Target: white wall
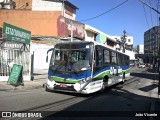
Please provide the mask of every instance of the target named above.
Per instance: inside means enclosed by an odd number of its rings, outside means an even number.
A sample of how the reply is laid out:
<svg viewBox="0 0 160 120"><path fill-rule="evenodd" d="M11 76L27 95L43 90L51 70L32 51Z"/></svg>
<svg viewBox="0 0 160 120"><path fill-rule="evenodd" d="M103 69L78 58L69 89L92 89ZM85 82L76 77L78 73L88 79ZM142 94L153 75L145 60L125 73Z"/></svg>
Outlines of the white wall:
<svg viewBox="0 0 160 120"><path fill-rule="evenodd" d="M127 45L133 45L133 36L128 36L127 35L126 40ZM114 39L116 39L121 40L121 36L110 36Z"/></svg>
<svg viewBox="0 0 160 120"><path fill-rule="evenodd" d="M76 18L76 16L73 12L73 16L69 15L64 12L64 17L65 17L69 19L75 20Z"/></svg>
<svg viewBox="0 0 160 120"><path fill-rule="evenodd" d="M35 11L62 11L62 3L58 2L47 1L41 0L32 0L32 10Z"/></svg>
<svg viewBox="0 0 160 120"><path fill-rule="evenodd" d="M125 54L127 54L130 58L130 60L135 60L135 52L127 50L125 50Z"/></svg>
<svg viewBox="0 0 160 120"><path fill-rule="evenodd" d="M32 43L31 46L31 53L32 55L34 51L34 69L48 69L49 65L50 58L51 56L51 52L49 52L48 57L48 63L46 63L46 60L47 52L49 49L55 47L52 45L53 46L45 44Z"/></svg>
<svg viewBox="0 0 160 120"><path fill-rule="evenodd" d="M138 53L140 54L144 54L144 45L138 45Z"/></svg>
<svg viewBox="0 0 160 120"><path fill-rule="evenodd" d="M61 11L63 16L64 13L64 17L68 18L69 19L75 20L76 18L76 14L72 13L74 14L72 16L65 13L65 10L63 8L63 4L60 2L47 1L41 0L32 0L32 10L35 11Z"/></svg>
<svg viewBox="0 0 160 120"><path fill-rule="evenodd" d="M95 37L94 39L95 33L89 31L85 31L85 41L94 41Z"/></svg>
<svg viewBox="0 0 160 120"><path fill-rule="evenodd" d="M127 35L126 40L127 45L133 45L133 36L128 36Z"/></svg>

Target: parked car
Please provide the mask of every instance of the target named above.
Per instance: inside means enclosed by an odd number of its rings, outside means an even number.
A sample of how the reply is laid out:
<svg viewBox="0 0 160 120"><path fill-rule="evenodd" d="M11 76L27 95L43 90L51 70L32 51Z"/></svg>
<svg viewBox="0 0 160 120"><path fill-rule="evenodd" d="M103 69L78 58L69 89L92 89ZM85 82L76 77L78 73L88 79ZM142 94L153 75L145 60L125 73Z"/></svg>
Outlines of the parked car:
<svg viewBox="0 0 160 120"><path fill-rule="evenodd" d="M141 68L145 68L147 66L143 63L139 63L138 67Z"/></svg>
<svg viewBox="0 0 160 120"><path fill-rule="evenodd" d="M135 66L135 64L134 63L130 63L130 66Z"/></svg>

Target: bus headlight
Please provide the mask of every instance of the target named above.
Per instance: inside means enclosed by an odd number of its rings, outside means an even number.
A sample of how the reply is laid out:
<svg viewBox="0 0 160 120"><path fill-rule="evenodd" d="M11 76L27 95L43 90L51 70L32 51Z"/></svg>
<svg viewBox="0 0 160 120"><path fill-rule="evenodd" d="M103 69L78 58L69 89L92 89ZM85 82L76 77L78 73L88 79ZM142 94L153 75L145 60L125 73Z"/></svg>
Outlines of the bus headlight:
<svg viewBox="0 0 160 120"><path fill-rule="evenodd" d="M74 88L76 91L80 91L81 87L80 83L76 83L75 85L74 83Z"/></svg>
<svg viewBox="0 0 160 120"><path fill-rule="evenodd" d="M52 81L54 80L50 77L52 76L48 76L48 80L51 81Z"/></svg>

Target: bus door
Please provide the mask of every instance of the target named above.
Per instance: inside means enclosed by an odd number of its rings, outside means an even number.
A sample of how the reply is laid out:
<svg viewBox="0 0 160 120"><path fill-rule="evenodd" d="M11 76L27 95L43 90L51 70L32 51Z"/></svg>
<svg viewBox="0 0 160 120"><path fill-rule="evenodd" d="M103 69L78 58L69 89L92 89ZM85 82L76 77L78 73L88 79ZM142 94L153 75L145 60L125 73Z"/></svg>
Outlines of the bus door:
<svg viewBox="0 0 160 120"><path fill-rule="evenodd" d="M113 51L111 53L111 68L109 69L111 69L114 81L114 83L117 83L119 78L119 73L118 75L119 68L117 60L117 53Z"/></svg>
<svg viewBox="0 0 160 120"><path fill-rule="evenodd" d="M92 72L96 73L102 69L102 59L103 61L102 56L102 49L100 47L96 46L95 50L96 48L95 52L94 59L94 71Z"/></svg>

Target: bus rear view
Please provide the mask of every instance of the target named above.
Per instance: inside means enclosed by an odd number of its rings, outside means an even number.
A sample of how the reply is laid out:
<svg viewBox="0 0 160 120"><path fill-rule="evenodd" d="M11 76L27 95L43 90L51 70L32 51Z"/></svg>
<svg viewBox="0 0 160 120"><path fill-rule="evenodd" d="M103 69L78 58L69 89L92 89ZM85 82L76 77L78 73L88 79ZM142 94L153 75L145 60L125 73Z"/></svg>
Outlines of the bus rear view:
<svg viewBox="0 0 160 120"><path fill-rule="evenodd" d="M92 42L67 42L65 43L60 43L55 45L54 49L48 50L53 52L52 53L52 54L49 66L48 74L48 78L46 88L46 90L63 91L69 92L82 93L88 94L90 92L88 91L86 86L91 82L92 73L93 61L92 63L93 57L94 46Z"/></svg>

